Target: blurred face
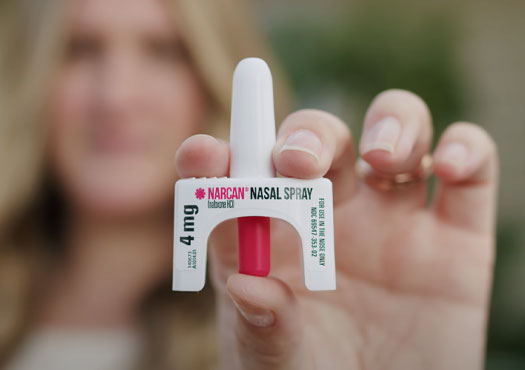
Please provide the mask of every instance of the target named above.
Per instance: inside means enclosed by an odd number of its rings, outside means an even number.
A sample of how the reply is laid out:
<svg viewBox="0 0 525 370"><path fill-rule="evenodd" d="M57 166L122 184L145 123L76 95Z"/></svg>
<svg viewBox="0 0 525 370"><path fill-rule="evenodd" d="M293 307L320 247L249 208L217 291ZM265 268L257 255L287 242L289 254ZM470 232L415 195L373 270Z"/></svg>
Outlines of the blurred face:
<svg viewBox="0 0 525 370"><path fill-rule="evenodd" d="M205 95L187 55L174 19L167 6L162 0L74 0L69 16L69 38L62 64L49 96L48 113L48 134L51 165L72 208L105 216L130 216L169 206L175 177L173 162L175 151L184 139L199 130L205 108Z"/></svg>

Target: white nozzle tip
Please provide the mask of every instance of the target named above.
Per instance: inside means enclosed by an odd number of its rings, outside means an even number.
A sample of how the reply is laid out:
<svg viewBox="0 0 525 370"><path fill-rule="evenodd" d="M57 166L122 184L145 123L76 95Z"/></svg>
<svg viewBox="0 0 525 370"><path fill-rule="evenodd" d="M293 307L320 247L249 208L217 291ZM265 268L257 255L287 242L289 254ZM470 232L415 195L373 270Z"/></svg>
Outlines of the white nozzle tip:
<svg viewBox="0 0 525 370"><path fill-rule="evenodd" d="M241 75L244 77L248 77L250 76L254 77L262 75L265 75L271 79L271 73L269 68L266 62L259 58L254 57L250 57L241 60L237 65L234 72L234 77Z"/></svg>
<svg viewBox="0 0 525 370"><path fill-rule="evenodd" d="M258 58L247 58L240 61L235 70L233 78L231 122L230 131L231 158L230 169L230 177L274 177L274 171L272 163L271 154L275 140L275 127L272 78L270 70L266 62Z"/></svg>

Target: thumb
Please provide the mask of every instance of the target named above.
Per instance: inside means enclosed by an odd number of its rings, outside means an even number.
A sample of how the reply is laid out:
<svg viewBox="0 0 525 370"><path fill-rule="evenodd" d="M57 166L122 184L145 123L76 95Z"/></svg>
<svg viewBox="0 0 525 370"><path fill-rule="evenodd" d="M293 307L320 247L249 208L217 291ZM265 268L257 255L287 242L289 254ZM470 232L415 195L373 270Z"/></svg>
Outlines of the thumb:
<svg viewBox="0 0 525 370"><path fill-rule="evenodd" d="M298 303L292 290L282 281L274 278L250 276L239 274L234 274L227 280L227 289L238 312L236 332L239 358L242 369L258 370L305 369L304 363L308 363L304 357L302 323Z"/></svg>

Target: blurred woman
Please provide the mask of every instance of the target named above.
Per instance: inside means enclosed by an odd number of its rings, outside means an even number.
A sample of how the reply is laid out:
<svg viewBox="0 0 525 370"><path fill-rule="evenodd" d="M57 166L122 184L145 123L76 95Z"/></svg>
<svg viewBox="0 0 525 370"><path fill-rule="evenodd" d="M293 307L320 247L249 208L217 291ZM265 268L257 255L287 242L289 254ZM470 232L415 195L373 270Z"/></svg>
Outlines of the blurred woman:
<svg viewBox="0 0 525 370"><path fill-rule="evenodd" d="M1 246L1 297L0 352L4 360L19 352L18 358L32 357L32 353L55 342L64 355L70 348L72 358L83 346L85 357L93 361L93 353L105 353L116 362L137 348L138 318L154 306L159 325L149 322L148 326L165 336L162 341L149 342L157 363L175 361L179 368L205 368L215 357L212 296L208 293L196 297L171 293L169 288L171 257L173 184L176 180L174 161L175 152L185 138L196 133L209 132L224 138L228 132L232 72L238 60L247 55L256 55L271 60L263 41L253 29L254 19L243 1L128 1L57 0L38 2L27 0L3 4L1 83L1 167L4 172L0 194ZM281 78L275 78L278 108L286 109L286 89ZM169 347L162 359L160 346ZM279 67L273 64L274 75L279 76ZM114 363L109 368L124 368ZM166 310L164 320L158 317Z"/></svg>
<svg viewBox="0 0 525 370"><path fill-rule="evenodd" d="M356 172L353 146L348 126L330 113L305 109L288 115L280 126L273 154L274 167L283 176L302 178L328 177L333 181L338 289L334 292L308 292L303 287L296 234L283 222L272 222L272 276L258 277L236 274L235 222L221 223L210 239L210 275L214 294L173 294L169 289L172 231L172 191L177 176L228 176L229 146L223 139L227 131L231 76L235 65L242 57L257 56L271 61L242 1L152 0L27 0L4 3L0 77L1 167L0 210L0 306L0 342L3 365L8 369L97 369L156 368L203 369L219 366L224 369L468 369L482 368L492 263L497 165L495 145L485 132L471 123L453 123L438 141L431 168L440 180L430 208L425 205L432 125L429 109L420 98L406 91L390 90L380 94L369 107L359 145L360 171ZM271 62L278 110L287 112L286 91L278 66Z"/></svg>

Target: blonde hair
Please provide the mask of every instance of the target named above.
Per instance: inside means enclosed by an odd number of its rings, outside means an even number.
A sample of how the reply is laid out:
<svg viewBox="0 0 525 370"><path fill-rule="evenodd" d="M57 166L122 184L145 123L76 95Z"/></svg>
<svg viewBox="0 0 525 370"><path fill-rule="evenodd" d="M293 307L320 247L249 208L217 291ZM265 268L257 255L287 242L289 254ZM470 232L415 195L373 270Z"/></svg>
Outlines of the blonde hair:
<svg viewBox="0 0 525 370"><path fill-rule="evenodd" d="M0 130L0 171L2 178L0 190L0 365L14 351L30 324L31 303L36 293L36 281L46 273L48 253L42 246L46 244L42 213L42 190L45 177L45 146L42 119L44 115L46 91L55 73L67 36L64 18L69 0L34 1L30 0L14 0L0 4ZM229 118L231 82L232 72L237 62L244 57L257 56L268 61L273 73L276 108L276 122L280 121L289 107L289 91L281 70L254 26L256 20L245 0L172 0L172 10L182 24L181 29L192 59L211 98L210 106L214 123L209 128L209 133L225 137ZM214 347L215 339L208 334L213 330L211 323L213 319L210 309L196 310L192 321L183 318L172 308L160 307L155 312L156 319L163 320L168 316L173 318L167 326L165 322L156 326L171 329L161 340L171 353L157 358L157 364L147 363L148 368L169 366L187 369L203 369L211 365L215 359L214 353L198 355L194 350ZM177 304L197 306L200 302L209 302L209 293L187 298L171 294L171 301L178 299ZM179 335L185 335L184 345L173 343Z"/></svg>

